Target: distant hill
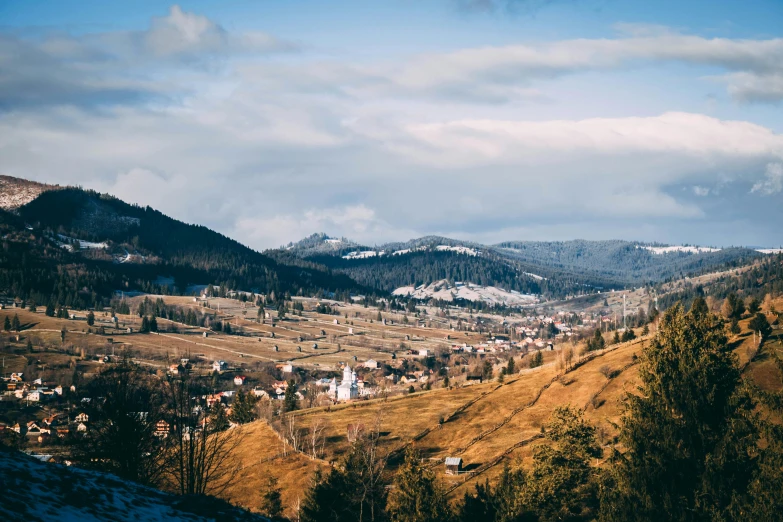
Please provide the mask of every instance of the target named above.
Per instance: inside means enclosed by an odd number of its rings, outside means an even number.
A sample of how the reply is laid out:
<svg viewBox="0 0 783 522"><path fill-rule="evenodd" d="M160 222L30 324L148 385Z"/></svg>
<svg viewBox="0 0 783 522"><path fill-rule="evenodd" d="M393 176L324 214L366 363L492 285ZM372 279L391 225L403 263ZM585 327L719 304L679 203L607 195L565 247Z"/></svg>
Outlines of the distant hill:
<svg viewBox="0 0 783 522"><path fill-rule="evenodd" d="M10 213L5 211L0 216L0 233L8 246L0 252L0 292L32 300L44 306L50 302L79 307L92 306L119 290L155 293L182 293L191 285L215 284L228 289L239 289L281 296L285 293L311 295L322 293L362 292L366 289L344 274L333 274L328 270L303 263L298 266L283 264L203 226L187 224L171 218L152 208L132 205L105 194L70 187L41 192L38 197Z"/></svg>
<svg viewBox="0 0 783 522"><path fill-rule="evenodd" d="M59 186L40 183L10 176L0 175L0 209L11 211L17 209L35 199L43 192L49 190L57 190Z"/></svg>
<svg viewBox="0 0 783 522"><path fill-rule="evenodd" d="M261 522L269 519L247 512L224 501L209 497L181 497L122 480L113 475L47 463L19 452L0 449L0 520L45 520L78 521L155 520L199 522L228 520L246 522Z"/></svg>
<svg viewBox="0 0 783 522"><path fill-rule="evenodd" d="M392 292L401 287L428 285L442 280L471 283L527 293L541 294L549 298L656 283L723 267L745 264L763 255L757 251L745 248L717 249L698 247L652 245L628 241L587 241L543 242L519 241L488 245L435 236L429 236L405 242L390 243L375 247L363 246L342 239L338 247L325 247L324 243L330 239L324 234L315 234L304 241L290 245L283 251L266 251L271 257L290 260L297 257L348 275L363 285Z"/></svg>

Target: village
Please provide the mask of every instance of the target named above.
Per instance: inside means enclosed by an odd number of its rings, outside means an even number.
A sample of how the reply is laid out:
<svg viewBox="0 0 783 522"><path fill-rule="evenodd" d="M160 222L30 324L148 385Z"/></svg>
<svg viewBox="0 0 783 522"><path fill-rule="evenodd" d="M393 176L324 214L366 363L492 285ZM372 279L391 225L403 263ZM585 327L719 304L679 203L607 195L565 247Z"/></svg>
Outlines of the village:
<svg viewBox="0 0 783 522"><path fill-rule="evenodd" d="M196 297L121 295L110 310L54 310L7 298L1 305L0 319L6 326L0 337L0 352L3 359L0 380L0 435L14 432L23 446L55 454L68 452L56 450L90 432L89 405L100 398L89 395L88 381L129 354L135 362L169 378L187 374L201 380L206 391L200 398L200 406L207 409L221 403L229 414L238 393L269 403L273 415L279 415L289 390L300 409L398 396L445 387L463 387L481 383L508 371L550 364L572 357L575 344L597 328L607 331L616 328L616 317L590 311L519 310L503 314L474 314L462 307L437 308L423 303L401 310L383 299L370 309L359 300L346 303L324 299L293 298L276 307L265 305L265 297L231 291L226 297L214 297L206 288ZM164 437L169 427L162 423L155 432Z"/></svg>

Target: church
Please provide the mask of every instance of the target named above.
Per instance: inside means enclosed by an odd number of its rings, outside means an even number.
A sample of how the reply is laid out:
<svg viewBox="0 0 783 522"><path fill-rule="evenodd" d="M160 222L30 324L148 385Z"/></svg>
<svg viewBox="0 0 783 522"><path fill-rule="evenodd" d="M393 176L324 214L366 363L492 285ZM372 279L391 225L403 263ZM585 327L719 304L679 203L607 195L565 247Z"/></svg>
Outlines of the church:
<svg viewBox="0 0 783 522"><path fill-rule="evenodd" d="M350 366L346 365L343 371L343 377L339 387L336 382L336 378L333 378L330 384L329 393L330 396L340 401L354 399L358 397L358 381L356 372L352 370Z"/></svg>

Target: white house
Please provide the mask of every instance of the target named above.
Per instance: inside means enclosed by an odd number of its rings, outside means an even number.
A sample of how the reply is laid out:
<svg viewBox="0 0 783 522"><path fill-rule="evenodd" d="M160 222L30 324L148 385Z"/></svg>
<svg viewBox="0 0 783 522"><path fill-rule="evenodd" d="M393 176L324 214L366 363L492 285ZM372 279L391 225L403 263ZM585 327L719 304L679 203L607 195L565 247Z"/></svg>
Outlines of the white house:
<svg viewBox="0 0 783 522"><path fill-rule="evenodd" d="M370 359L364 363L364 367L370 369L377 369L378 367L378 362L372 359Z"/></svg>
<svg viewBox="0 0 783 522"><path fill-rule="evenodd" d="M252 390L252 392L255 397L262 398L268 398L269 396L267 392L261 388L257 387Z"/></svg>
<svg viewBox="0 0 783 522"><path fill-rule="evenodd" d="M281 372L286 373L292 373L294 369L293 365L291 363L287 363L283 365L282 364L281 368Z"/></svg>
<svg viewBox="0 0 783 522"><path fill-rule="evenodd" d="M226 369L227 365L225 361L220 360L218 361L214 361L212 366L212 370L214 371L221 372Z"/></svg>
<svg viewBox="0 0 783 522"><path fill-rule="evenodd" d="M239 386L243 385L246 378L245 376L235 376L233 380L234 384L238 386Z"/></svg>

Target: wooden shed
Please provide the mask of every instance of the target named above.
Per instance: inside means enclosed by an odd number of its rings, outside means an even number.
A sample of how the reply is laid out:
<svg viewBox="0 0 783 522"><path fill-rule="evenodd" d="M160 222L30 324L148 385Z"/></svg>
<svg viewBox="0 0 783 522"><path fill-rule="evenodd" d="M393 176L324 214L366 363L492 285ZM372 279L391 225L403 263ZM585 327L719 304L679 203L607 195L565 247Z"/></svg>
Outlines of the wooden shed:
<svg viewBox="0 0 783 522"><path fill-rule="evenodd" d="M445 460L445 470L446 474L453 475L459 474L462 470L462 459L459 457L447 457Z"/></svg>

